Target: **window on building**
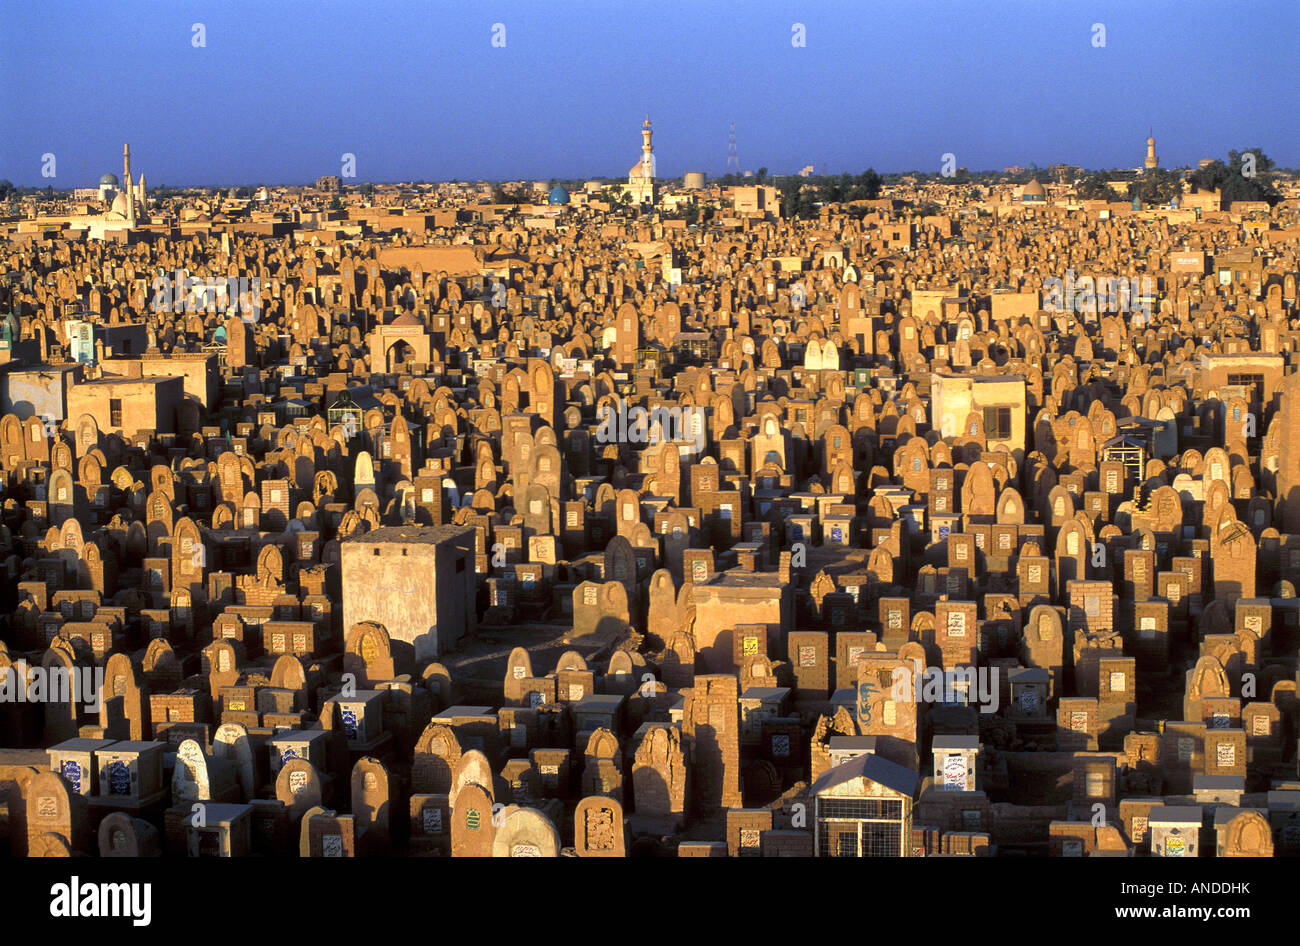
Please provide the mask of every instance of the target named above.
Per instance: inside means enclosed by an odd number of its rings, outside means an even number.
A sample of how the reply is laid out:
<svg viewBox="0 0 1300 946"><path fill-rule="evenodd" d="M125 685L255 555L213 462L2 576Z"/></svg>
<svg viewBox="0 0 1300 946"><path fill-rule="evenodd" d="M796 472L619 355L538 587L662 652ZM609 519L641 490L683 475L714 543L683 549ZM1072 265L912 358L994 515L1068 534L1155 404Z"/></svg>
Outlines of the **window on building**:
<svg viewBox="0 0 1300 946"><path fill-rule="evenodd" d="M1005 440L1011 438L1011 409L1007 407L990 407L983 410L985 437L989 440Z"/></svg>
<svg viewBox="0 0 1300 946"><path fill-rule="evenodd" d="M1260 374L1228 374L1228 386L1249 388L1251 392L1249 398L1252 403L1258 404L1263 402L1264 386L1264 376Z"/></svg>
<svg viewBox="0 0 1300 946"><path fill-rule="evenodd" d="M113 427L121 427L123 422L122 411L122 403L121 399L115 398L110 398L110 425Z"/></svg>

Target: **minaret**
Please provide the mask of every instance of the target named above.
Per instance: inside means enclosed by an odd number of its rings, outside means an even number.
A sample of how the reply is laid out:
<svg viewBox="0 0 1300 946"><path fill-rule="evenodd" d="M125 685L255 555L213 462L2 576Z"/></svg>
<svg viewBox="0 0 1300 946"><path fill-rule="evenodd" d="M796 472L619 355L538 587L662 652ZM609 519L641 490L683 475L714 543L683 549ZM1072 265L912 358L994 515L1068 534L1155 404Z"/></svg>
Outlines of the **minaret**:
<svg viewBox="0 0 1300 946"><path fill-rule="evenodd" d="M642 134L643 141L642 150L642 164L647 178L653 178L655 169L651 143L652 133L652 126L647 114L643 125Z"/></svg>
<svg viewBox="0 0 1300 946"><path fill-rule="evenodd" d="M123 179L123 192L126 196L127 220L129 225L135 225L135 203L133 189L131 181L129 144L124 142L123 159L124 164Z"/></svg>
<svg viewBox="0 0 1300 946"><path fill-rule="evenodd" d="M1155 169L1158 165L1158 159L1155 152L1155 141L1152 133L1147 140L1147 153L1144 163L1147 170Z"/></svg>

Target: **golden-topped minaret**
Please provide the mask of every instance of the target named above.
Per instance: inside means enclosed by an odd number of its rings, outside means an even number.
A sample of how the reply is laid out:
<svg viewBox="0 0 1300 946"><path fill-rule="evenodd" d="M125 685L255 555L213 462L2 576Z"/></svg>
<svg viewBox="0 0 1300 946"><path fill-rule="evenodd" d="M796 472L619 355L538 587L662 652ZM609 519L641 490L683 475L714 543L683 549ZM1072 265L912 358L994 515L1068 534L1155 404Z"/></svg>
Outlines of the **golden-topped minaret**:
<svg viewBox="0 0 1300 946"><path fill-rule="evenodd" d="M1144 163L1146 169L1150 170L1158 167L1158 159L1155 152L1155 141L1152 133L1147 140L1147 151Z"/></svg>

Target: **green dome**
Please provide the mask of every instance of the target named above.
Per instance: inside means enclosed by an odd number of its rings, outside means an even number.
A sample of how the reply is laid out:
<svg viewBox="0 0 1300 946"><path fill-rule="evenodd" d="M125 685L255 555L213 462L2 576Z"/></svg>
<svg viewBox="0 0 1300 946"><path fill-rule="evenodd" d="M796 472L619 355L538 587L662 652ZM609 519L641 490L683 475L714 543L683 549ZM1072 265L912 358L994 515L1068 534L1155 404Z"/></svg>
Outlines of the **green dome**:
<svg viewBox="0 0 1300 946"><path fill-rule="evenodd" d="M100 186L104 186L117 187L119 184L119 180L115 174L111 173L106 173L101 177L99 182Z"/></svg>
<svg viewBox="0 0 1300 946"><path fill-rule="evenodd" d="M557 184L551 191L548 196L548 204L555 205L564 205L569 203L569 195L565 189L561 186Z"/></svg>

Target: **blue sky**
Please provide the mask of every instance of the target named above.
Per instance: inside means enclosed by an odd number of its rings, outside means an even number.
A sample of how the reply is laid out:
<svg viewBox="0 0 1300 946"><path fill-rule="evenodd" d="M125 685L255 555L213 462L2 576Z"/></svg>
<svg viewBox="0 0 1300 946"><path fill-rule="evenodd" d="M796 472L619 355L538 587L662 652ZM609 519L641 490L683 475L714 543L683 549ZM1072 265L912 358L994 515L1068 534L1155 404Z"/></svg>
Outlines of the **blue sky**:
<svg viewBox="0 0 1300 946"><path fill-rule="evenodd" d="M966 0L899 2L556 0L543 1L339 0L117 0L113 2L0 0L0 176L21 185L90 186L106 171L120 172L123 140L151 185L297 183L340 171L343 153L355 154L357 180L569 178L624 175L639 155L641 120L651 114L659 175L726 171L728 124L734 121L741 167L787 174L807 164L831 171L937 169L945 152L970 169L1065 162L1091 167L1137 166L1151 125L1164 167L1258 146L1282 166L1300 166L1300 77L1294 53L1300 18L1297 0L1048 0ZM57 156L53 182L39 174L43 153ZM805 25L806 47L791 45L794 23ZM1093 23L1105 24L1105 48L1093 47ZM192 46L194 23L205 27L206 48ZM496 22L505 25L505 48L491 45Z"/></svg>

